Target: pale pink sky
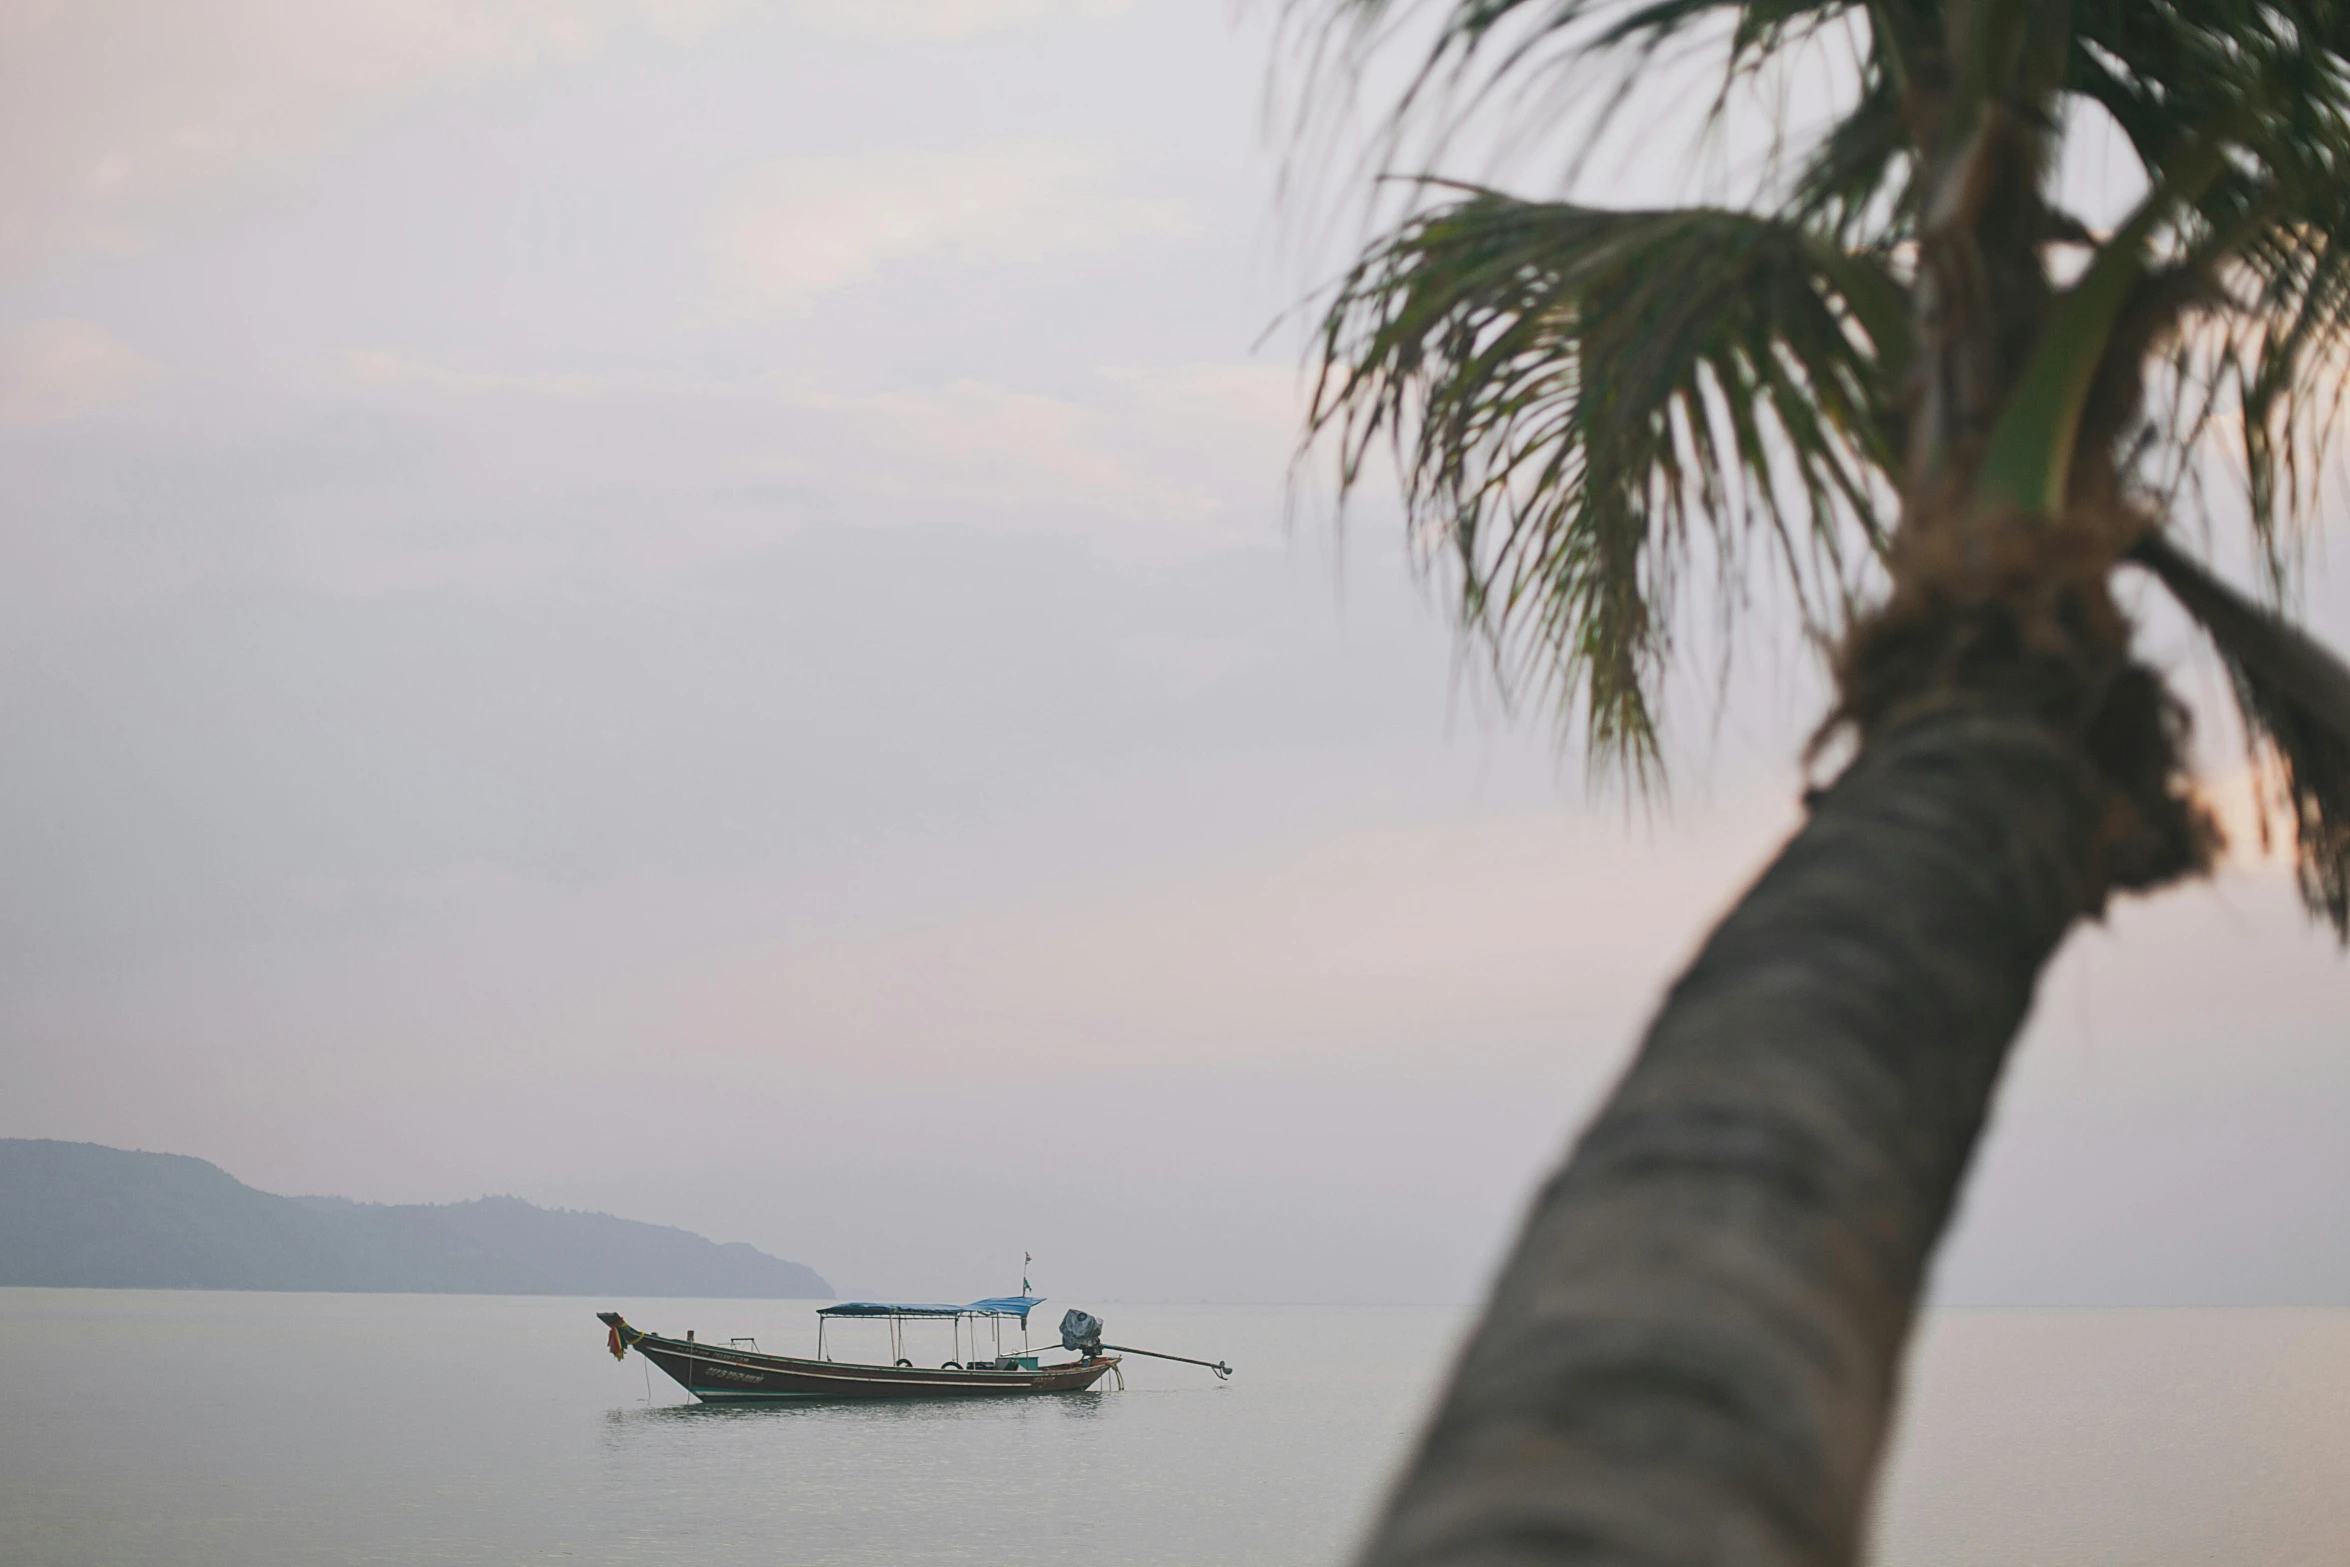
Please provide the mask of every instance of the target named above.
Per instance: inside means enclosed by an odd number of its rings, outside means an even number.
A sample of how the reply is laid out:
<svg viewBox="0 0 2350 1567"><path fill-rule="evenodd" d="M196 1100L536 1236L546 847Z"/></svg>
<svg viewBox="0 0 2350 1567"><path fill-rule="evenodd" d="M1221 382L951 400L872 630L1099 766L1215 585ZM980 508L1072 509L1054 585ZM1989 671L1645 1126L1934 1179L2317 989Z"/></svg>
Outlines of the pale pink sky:
<svg viewBox="0 0 2350 1567"><path fill-rule="evenodd" d="M1678 962L1792 819L1799 741L1819 697L1798 653L1743 662L1719 725L1701 688L1676 693L1676 800L1650 819L1588 795L1540 722L1500 725L1476 699L1375 502L1339 563L1322 528L1282 522L1297 339L1268 325L1329 255L1281 215L1260 111L1267 35L1195 0L817 0L0 4L0 1082L0 1131L199 1154L264 1188L412 1202L499 1192L680 1224L810 1263L846 1290L952 1296L1006 1287L1023 1248L1057 1296L1464 1300ZM2083 935L2051 978L1945 1281L1965 1299L2350 1299L2350 969L2300 921L2279 868L2253 861ZM2342 593L2321 573L2313 607L2348 642ZM1656 200L1654 161L1620 193Z"/></svg>

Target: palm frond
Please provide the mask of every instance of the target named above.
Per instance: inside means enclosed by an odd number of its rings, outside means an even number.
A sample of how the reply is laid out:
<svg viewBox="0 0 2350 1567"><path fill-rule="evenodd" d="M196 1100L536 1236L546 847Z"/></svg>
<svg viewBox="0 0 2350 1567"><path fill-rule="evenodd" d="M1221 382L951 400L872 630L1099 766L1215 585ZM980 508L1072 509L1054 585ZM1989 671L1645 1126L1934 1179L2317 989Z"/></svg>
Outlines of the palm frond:
<svg viewBox="0 0 2350 1567"><path fill-rule="evenodd" d="M1592 106L1585 69L1611 60L1622 70L1613 91L1596 94L1600 107L1585 129L1596 138L1646 65L1676 40L1695 33L1724 40L1724 90L1795 41L1818 32L1848 15L1889 5L1906 13L1916 10L1921 0L1884 0L1872 7L1855 0L1284 0L1287 14L1304 24L1309 77L1344 76L1428 13L1439 13L1417 69L1397 97L1389 117L1390 152L1401 145L1400 129L1415 119L1446 120L1450 111L1435 106L1442 102L1473 103L1504 81L1547 81L1565 88L1578 109Z"/></svg>
<svg viewBox="0 0 2350 1567"><path fill-rule="evenodd" d="M2190 476L2213 432L2225 430L2233 442L2245 516L2266 595L2274 602L2286 599L2298 578L2303 521L2312 515L2350 385L2350 226L2267 222L2251 237L2169 269L2171 343L2156 367L2167 390L2160 450L2175 478L2155 487L2164 492Z"/></svg>
<svg viewBox="0 0 2350 1567"><path fill-rule="evenodd" d="M1427 69L1435 72L1462 63L1499 44L1508 51L1498 66L1515 69L1546 46L1563 46L1572 51L1588 48L1651 47L1706 21L1727 15L1733 22L1735 47L1740 56L1768 52L1791 31L1857 8L1857 0L1440 0L1439 8L1448 11L1429 52ZM1324 0L1335 23L1362 32L1386 26L1416 7L1408 0Z"/></svg>
<svg viewBox="0 0 2350 1567"><path fill-rule="evenodd" d="M1330 299L1317 345L1322 372L1309 430L1337 446L1342 492L1382 447L1394 450L1418 540L1457 580L1459 618L1487 644L1506 691L1544 687L1581 712L1595 758L1645 770L1655 756L1656 688L1673 640L1674 592L1693 544L1771 540L1807 614L1859 554L1841 541L1873 534L1870 499L1895 471L1906 397L1929 433L1950 410L1934 400L1948 365L1909 382L1911 293L1891 263L1934 238L1924 190L1962 187L1974 103L2036 148L2000 175L2042 184L1990 218L2015 245L1997 259L2027 283L2046 276L2046 246L2098 240L2051 206L2046 160L2068 96L2102 106L2134 150L2157 194L2065 296L2010 299L2042 353L1988 346L1971 386L1992 388L1976 457L2013 503L2040 514L2122 498L2110 487L2165 471L2175 492L2217 429L2231 429L2267 596L2284 598L2350 380L2350 4L2325 0L1882 0L1293 0L1358 33L1407 15L1435 22L1394 122L1430 113L1429 88L1460 96L1613 57L1629 82L1671 41L1696 37L1724 53L1726 82L1759 71L1803 38L1848 21L1857 40L1855 91L1797 160L1776 220L1718 210L1611 214L1479 195L1408 220L1365 255ZM2324 652L2178 557L2156 568L2214 638L2252 731L2289 777L2306 894L2339 925L2350 893L2350 728L2301 673ZM1920 333L1973 330L1944 300ZM1912 477L1915 503L1943 471L1929 463ZM2146 421L2150 386L2168 417Z"/></svg>
<svg viewBox="0 0 2350 1567"><path fill-rule="evenodd" d="M2318 0L2076 0L2068 89L2105 107L2148 169L2163 169L2199 133L2225 139L2230 160L2180 220L2171 242L2185 286L2172 291L2182 337L2167 366L2175 395L2167 436L2175 460L2183 463L2217 417L2236 420L2250 521L2272 595L2287 590L2296 558L2292 526L2311 505L2340 400L2345 341L2350 338L2350 67L2350 9Z"/></svg>
<svg viewBox="0 0 2350 1567"><path fill-rule="evenodd" d="M1889 28L1874 29L1856 103L1822 136L1798 172L1787 210L1794 219L1839 235L1847 242L1884 246L1906 237L1914 222L1912 183L1914 150L1910 126L1904 114L1902 69L1888 42Z"/></svg>
<svg viewBox="0 0 2350 1567"><path fill-rule="evenodd" d="M1757 529L1770 540L1805 615L1821 627L1844 605L1875 538L1875 490L1899 447L1884 367L1907 353L1901 286L1875 257L1845 252L1786 222L1718 209L1615 213L1478 192L1416 219L1366 254L1332 294L1319 335L1320 372L1306 439L1334 443L1342 498L1382 450L1395 453L1417 539L1457 577L1459 620L1486 642L1504 696L1540 688L1583 715L1592 760L1648 781L1656 756L1657 689L1672 636L1674 591L1694 536L1708 536L1728 561Z"/></svg>
<svg viewBox="0 0 2350 1567"><path fill-rule="evenodd" d="M2350 945L2350 668L2289 622L2242 597L2162 538L2150 534L2132 554L2153 571L2208 635L2231 676L2253 745L2268 750L2280 769L2294 823L2300 889L2308 909L2328 919L2346 945Z"/></svg>
<svg viewBox="0 0 2350 1567"><path fill-rule="evenodd" d="M2276 223L2240 250L2225 274L2233 285L2227 310L2219 316L2212 360L2234 387L2250 523L2272 595L2283 595L2296 575L2298 533L2291 525L2309 512L2317 497L2317 482L2338 424L2350 336L2350 211L2316 222Z"/></svg>

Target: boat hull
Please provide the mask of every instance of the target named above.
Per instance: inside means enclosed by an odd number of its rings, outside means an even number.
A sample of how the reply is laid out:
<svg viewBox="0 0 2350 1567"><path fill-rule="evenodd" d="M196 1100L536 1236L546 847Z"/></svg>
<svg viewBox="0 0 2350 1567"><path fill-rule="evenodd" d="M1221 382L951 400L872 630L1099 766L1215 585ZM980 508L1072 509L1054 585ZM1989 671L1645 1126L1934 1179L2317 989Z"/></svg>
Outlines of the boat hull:
<svg viewBox="0 0 2350 1567"><path fill-rule="evenodd" d="M1089 1390L1118 1365L1118 1357L1108 1356L1032 1370L955 1369L876 1365L771 1355L649 1335L607 1316L621 1342L640 1353L700 1401L720 1403L907 1398L983 1398Z"/></svg>

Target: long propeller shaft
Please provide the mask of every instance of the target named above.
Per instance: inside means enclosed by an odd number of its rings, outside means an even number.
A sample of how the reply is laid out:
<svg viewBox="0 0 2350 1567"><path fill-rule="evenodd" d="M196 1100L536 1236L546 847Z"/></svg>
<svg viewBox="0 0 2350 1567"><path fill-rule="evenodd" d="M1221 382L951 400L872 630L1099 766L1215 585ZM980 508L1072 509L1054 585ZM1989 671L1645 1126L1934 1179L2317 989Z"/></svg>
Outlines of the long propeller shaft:
<svg viewBox="0 0 2350 1567"><path fill-rule="evenodd" d="M1131 1354L1202 1366L1214 1372L1221 1378L1228 1378L1232 1375L1231 1368L1223 1362L1209 1362L1202 1360L1105 1343L1100 1347L1124 1354Z"/></svg>

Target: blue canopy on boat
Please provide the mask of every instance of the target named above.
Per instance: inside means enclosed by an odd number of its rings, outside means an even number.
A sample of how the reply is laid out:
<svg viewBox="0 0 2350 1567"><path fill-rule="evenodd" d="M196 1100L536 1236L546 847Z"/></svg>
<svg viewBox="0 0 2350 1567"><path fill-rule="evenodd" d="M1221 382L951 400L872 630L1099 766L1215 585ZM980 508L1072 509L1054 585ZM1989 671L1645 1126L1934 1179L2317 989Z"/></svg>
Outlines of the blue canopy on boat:
<svg viewBox="0 0 2350 1567"><path fill-rule="evenodd" d="M1030 1311L1044 1298L1025 1295L989 1298L973 1302L964 1309L975 1314L1016 1318L1025 1323Z"/></svg>
<svg viewBox="0 0 2350 1567"><path fill-rule="evenodd" d="M832 1317L903 1318L948 1318L970 1316L1013 1317L1025 1323L1030 1311L1044 1298L1024 1295L988 1298L963 1305L932 1303L847 1302L820 1309L818 1315Z"/></svg>

